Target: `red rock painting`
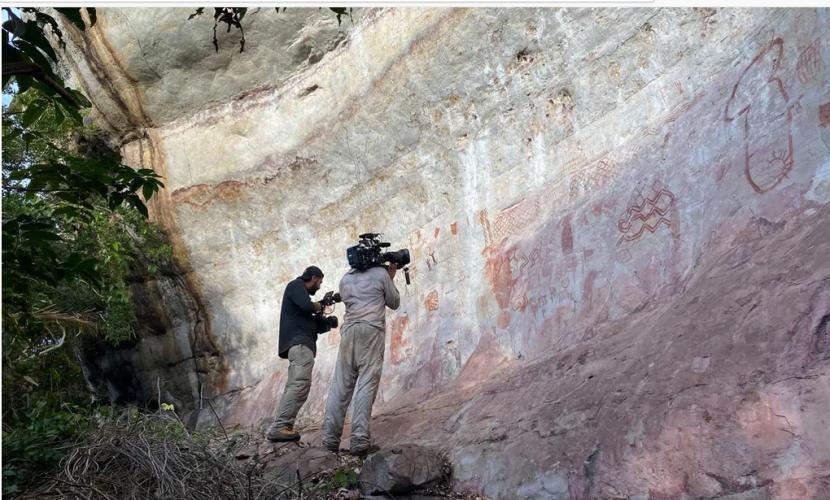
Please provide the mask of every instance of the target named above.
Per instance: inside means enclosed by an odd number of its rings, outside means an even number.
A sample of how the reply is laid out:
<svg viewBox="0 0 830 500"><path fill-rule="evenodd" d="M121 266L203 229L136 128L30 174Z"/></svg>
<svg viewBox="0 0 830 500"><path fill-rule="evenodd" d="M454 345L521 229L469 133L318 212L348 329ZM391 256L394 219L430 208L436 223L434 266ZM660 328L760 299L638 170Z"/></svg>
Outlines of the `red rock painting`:
<svg viewBox="0 0 830 500"><path fill-rule="evenodd" d="M742 135L745 176L753 190L762 194L772 190L784 180L794 164L794 157L792 127L792 108L789 104L789 97L780 75L784 58L783 39L777 38L768 45L761 49L749 65L744 69L734 87L725 109L725 120L729 122L736 121L742 125L743 130Z"/></svg>

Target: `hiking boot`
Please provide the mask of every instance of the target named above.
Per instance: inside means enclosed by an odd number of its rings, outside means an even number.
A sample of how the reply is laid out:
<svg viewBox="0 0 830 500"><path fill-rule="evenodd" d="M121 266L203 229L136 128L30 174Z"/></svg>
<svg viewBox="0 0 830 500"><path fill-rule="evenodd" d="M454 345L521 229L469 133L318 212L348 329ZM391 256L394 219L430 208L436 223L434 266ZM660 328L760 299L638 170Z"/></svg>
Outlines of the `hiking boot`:
<svg viewBox="0 0 830 500"><path fill-rule="evenodd" d="M364 458L369 454L378 451L380 448L374 445L369 445L365 446L360 446L351 448L350 454L357 457Z"/></svg>
<svg viewBox="0 0 830 500"><path fill-rule="evenodd" d="M272 442L284 442L299 441L301 436L290 426L286 426L281 428L277 428L272 426L265 435L267 439Z"/></svg>

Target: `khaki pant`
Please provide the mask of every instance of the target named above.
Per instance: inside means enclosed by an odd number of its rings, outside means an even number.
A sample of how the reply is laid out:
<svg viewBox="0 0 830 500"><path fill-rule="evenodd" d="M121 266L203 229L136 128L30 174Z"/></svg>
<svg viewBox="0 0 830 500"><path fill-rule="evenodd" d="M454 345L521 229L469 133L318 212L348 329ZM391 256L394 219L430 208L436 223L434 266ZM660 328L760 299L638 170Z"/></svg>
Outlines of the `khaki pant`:
<svg viewBox="0 0 830 500"><path fill-rule="evenodd" d="M285 427L293 427L296 416L307 399L311 385L312 370L314 363L314 354L309 347L302 345L294 345L289 349L288 354L289 363L288 376L283 394L281 398L273 427L277 429Z"/></svg>
<svg viewBox="0 0 830 500"><path fill-rule="evenodd" d="M323 445L328 448L339 447L344 424L345 414L354 394L351 425L351 451L364 449L370 446L370 425L371 411L377 392L382 371L385 343L385 331L367 324L358 323L349 325L342 330L334 377L331 385L326 404L322 435Z"/></svg>

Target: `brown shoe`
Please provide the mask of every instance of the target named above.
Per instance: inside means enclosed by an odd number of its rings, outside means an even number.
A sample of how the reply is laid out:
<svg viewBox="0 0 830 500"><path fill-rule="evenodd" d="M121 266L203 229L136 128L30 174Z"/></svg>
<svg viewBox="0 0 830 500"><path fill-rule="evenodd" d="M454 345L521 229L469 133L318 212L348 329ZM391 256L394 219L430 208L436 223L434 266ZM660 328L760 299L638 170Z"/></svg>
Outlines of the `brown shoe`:
<svg viewBox="0 0 830 500"><path fill-rule="evenodd" d="M289 426L278 428L272 426L265 435L267 439L272 442L288 442L300 440L301 436L293 428Z"/></svg>

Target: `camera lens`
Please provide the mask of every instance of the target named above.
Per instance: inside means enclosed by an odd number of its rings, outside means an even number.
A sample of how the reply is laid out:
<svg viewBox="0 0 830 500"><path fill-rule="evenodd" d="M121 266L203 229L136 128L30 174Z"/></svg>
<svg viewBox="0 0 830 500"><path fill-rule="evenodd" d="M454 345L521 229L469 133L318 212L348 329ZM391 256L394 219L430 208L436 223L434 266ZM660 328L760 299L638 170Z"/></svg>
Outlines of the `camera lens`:
<svg viewBox="0 0 830 500"><path fill-rule="evenodd" d="M401 249L397 251L392 253L394 256L394 261L398 267L402 267L407 265L411 263L410 255L408 249Z"/></svg>

